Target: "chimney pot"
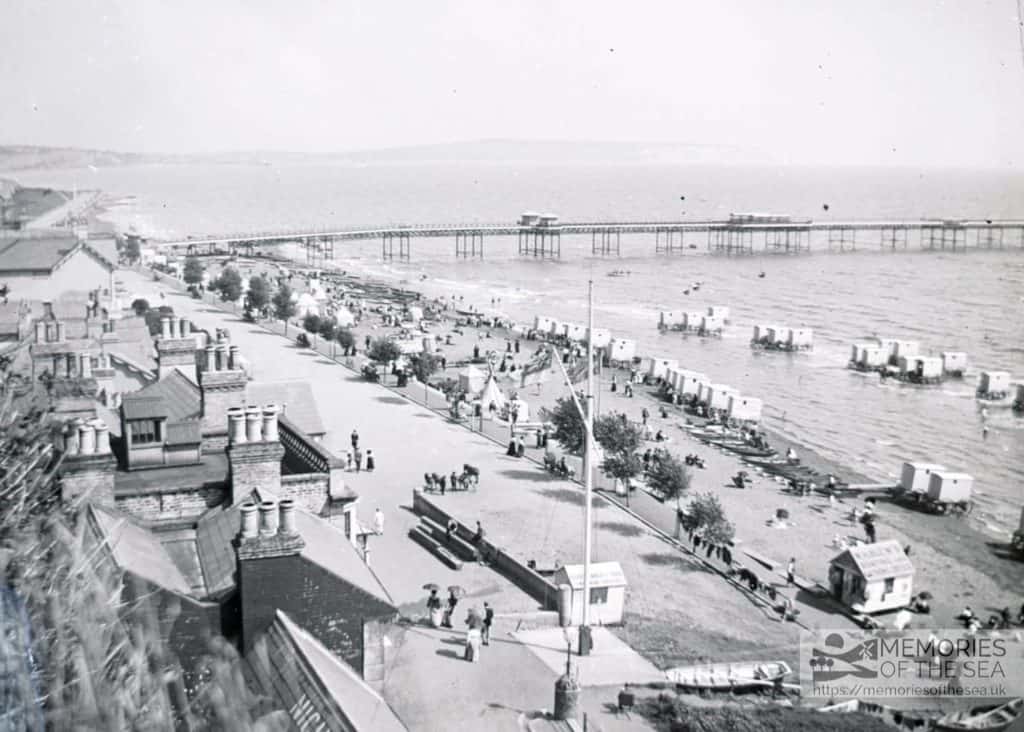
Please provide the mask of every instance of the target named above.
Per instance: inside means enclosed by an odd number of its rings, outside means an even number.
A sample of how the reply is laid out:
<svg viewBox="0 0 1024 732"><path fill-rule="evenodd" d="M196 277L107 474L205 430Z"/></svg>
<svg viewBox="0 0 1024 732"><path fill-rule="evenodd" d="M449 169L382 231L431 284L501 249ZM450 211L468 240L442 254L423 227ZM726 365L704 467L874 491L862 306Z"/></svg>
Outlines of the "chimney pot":
<svg viewBox="0 0 1024 732"><path fill-rule="evenodd" d="M238 408L231 408L227 411L229 423L229 440L230 444L239 444L247 442L245 415L244 409Z"/></svg>
<svg viewBox="0 0 1024 732"><path fill-rule="evenodd" d="M278 423L278 408L274 405L268 405L263 408L262 415L262 424L263 440L267 442L279 442Z"/></svg>
<svg viewBox="0 0 1024 732"><path fill-rule="evenodd" d="M78 427L81 420L74 420L65 427L64 434L65 436L64 447L66 455L77 455L79 451L79 432Z"/></svg>
<svg viewBox="0 0 1024 732"><path fill-rule="evenodd" d="M53 305L52 301L43 301L44 317L49 318L53 318Z"/></svg>
<svg viewBox="0 0 1024 732"><path fill-rule="evenodd" d="M297 533L295 522L295 502L291 499L282 499L279 504L279 522L278 533L285 536L295 536Z"/></svg>
<svg viewBox="0 0 1024 732"><path fill-rule="evenodd" d="M82 378L92 378L92 363L91 356L87 353L80 354L80 362L79 373Z"/></svg>
<svg viewBox="0 0 1024 732"><path fill-rule="evenodd" d="M95 453L96 444L95 431L94 426L89 423L84 423L78 425L79 439L79 454L84 455L91 455Z"/></svg>
<svg viewBox="0 0 1024 732"><path fill-rule="evenodd" d="M206 370L210 372L216 372L217 368L215 352L215 347L212 345L207 345L205 349L206 355Z"/></svg>
<svg viewBox="0 0 1024 732"><path fill-rule="evenodd" d="M99 418L93 421L95 433L95 443L96 441L95 453L101 455L110 454L109 433L109 429L105 422Z"/></svg>
<svg viewBox="0 0 1024 732"><path fill-rule="evenodd" d="M272 500L262 501L259 507L259 536L264 537L272 537L277 533L279 516L276 502Z"/></svg>
<svg viewBox="0 0 1024 732"><path fill-rule="evenodd" d="M220 371L227 370L228 366L226 362L226 347L222 344L218 344L215 349L216 370Z"/></svg>
<svg viewBox="0 0 1024 732"><path fill-rule="evenodd" d="M65 342L65 323L58 321L56 324L56 342Z"/></svg>
<svg viewBox="0 0 1024 732"><path fill-rule="evenodd" d="M241 537L244 539L254 538L258 536L259 532L259 519L258 508L256 504L252 502L246 502L240 506L241 514Z"/></svg>
<svg viewBox="0 0 1024 732"><path fill-rule="evenodd" d="M250 407L245 410L246 424L246 437L249 442L262 442L262 415L261 410L257 407Z"/></svg>
<svg viewBox="0 0 1024 732"><path fill-rule="evenodd" d="M190 321L185 318L180 318L179 323L179 338L186 338L190 337L191 332Z"/></svg>
<svg viewBox="0 0 1024 732"><path fill-rule="evenodd" d="M161 319L161 332L162 338L167 339L172 338L171 327L171 318L167 316L163 316Z"/></svg>
<svg viewBox="0 0 1024 732"><path fill-rule="evenodd" d="M238 345L232 344L229 347L228 368L232 370L236 370L241 368L239 357L239 349Z"/></svg>

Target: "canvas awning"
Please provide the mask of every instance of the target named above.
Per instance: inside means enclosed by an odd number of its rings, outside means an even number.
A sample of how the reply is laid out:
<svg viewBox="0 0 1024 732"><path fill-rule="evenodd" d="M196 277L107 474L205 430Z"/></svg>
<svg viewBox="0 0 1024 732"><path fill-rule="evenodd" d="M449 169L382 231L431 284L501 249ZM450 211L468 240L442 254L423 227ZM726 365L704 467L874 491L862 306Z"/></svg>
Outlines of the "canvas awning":
<svg viewBox="0 0 1024 732"><path fill-rule="evenodd" d="M502 409L508 401L497 384L496 380L492 377L487 382L479 398L485 409L493 402L498 410Z"/></svg>

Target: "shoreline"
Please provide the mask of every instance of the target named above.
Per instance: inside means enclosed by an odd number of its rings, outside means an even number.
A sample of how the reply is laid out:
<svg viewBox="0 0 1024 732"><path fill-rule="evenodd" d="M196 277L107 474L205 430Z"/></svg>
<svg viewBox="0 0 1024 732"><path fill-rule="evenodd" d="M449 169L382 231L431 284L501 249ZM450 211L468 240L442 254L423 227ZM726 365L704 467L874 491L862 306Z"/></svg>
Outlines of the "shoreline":
<svg viewBox="0 0 1024 732"><path fill-rule="evenodd" d="M937 555L952 550L958 554L955 558L960 564L985 576L1004 592L1017 596L1024 585L1024 562L998 556L996 546L1008 543L1009 533L984 523L973 522L955 517L928 514L882 498L879 502L885 524L908 538L916 554L926 551ZM450 291L427 280L416 281L396 274L392 277L382 276L376 272L366 272L358 263L348 263L343 267L331 262L318 266L308 265L299 259L280 254L274 258L297 269L331 271L338 277L342 271L356 283L370 284L400 292L415 292L427 300L450 295ZM833 473L841 480L853 483L878 481L767 427L765 431L773 447L783 454L790 445L799 453L802 463L824 474ZM654 414L659 406L665 404L671 415L676 413L645 387L636 391L637 412L642 402ZM604 409L610 409L613 402L618 405L620 400L608 399L607 384L610 369L603 371ZM742 469L751 469L736 455L722 451L723 456ZM492 328L492 340L503 340L508 333L504 328ZM691 443L696 449L711 450L709 446L695 440ZM847 508L859 499L848 497L840 500ZM527 346L522 355L524 360L536 342L524 342ZM550 406L550 403L537 403L538 407ZM474 305L467 297L466 306ZM485 313L488 308L478 307Z"/></svg>

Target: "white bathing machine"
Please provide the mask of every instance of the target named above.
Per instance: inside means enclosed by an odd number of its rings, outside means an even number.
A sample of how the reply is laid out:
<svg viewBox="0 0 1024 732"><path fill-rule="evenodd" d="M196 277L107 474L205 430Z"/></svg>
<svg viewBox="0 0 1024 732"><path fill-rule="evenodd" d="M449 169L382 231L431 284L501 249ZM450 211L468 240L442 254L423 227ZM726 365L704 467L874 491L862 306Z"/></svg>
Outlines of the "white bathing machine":
<svg viewBox="0 0 1024 732"><path fill-rule="evenodd" d="M699 399L702 384L710 383L708 377L703 373L685 370L679 370L679 385L675 389L685 395L697 395Z"/></svg>
<svg viewBox="0 0 1024 732"><path fill-rule="evenodd" d="M974 479L968 473L945 471L933 471L930 477L927 496L930 503L934 504L940 511L955 507L965 511L969 511L972 494Z"/></svg>
<svg viewBox="0 0 1024 732"><path fill-rule="evenodd" d="M1003 371L984 371L980 373L979 383L977 389L977 396L982 399L1002 399L1009 395L1010 391L1010 376L1009 372Z"/></svg>
<svg viewBox="0 0 1024 732"><path fill-rule="evenodd" d="M683 314L683 326L685 330L692 331L697 331L701 328L705 314L697 311L688 311Z"/></svg>
<svg viewBox="0 0 1024 732"><path fill-rule="evenodd" d="M626 363L630 363L635 359L637 345L635 341L621 338L613 338L609 344L609 359L611 362Z"/></svg>
<svg viewBox="0 0 1024 732"><path fill-rule="evenodd" d="M813 346L813 330L809 328L794 328L789 331L789 336L787 344L790 350L810 350Z"/></svg>
<svg viewBox="0 0 1024 732"><path fill-rule="evenodd" d="M678 360L655 357L652 357L650 363L648 374L651 378L655 379L660 378L664 379L667 373L668 369L678 369Z"/></svg>
<svg viewBox="0 0 1024 732"><path fill-rule="evenodd" d="M1012 406L1015 411L1024 411L1024 384L1016 384L1016 395Z"/></svg>
<svg viewBox="0 0 1024 732"><path fill-rule="evenodd" d="M896 340L893 344L890 356L890 364L898 366L900 358L913 358L919 355L919 343L915 341Z"/></svg>
<svg viewBox="0 0 1024 732"><path fill-rule="evenodd" d="M763 403L761 399L738 394L729 397L728 406L728 417L739 422L750 423L755 423L760 421L763 407Z"/></svg>
<svg viewBox="0 0 1024 732"><path fill-rule="evenodd" d="M696 395L699 403L710 406L712 382L705 380L698 383Z"/></svg>
<svg viewBox="0 0 1024 732"><path fill-rule="evenodd" d="M561 337L564 333L564 329L565 325L562 321L552 318L550 321L550 328L549 335L557 337Z"/></svg>
<svg viewBox="0 0 1024 732"><path fill-rule="evenodd" d="M546 334L552 333L553 319L545 316L535 316L533 328L537 331Z"/></svg>
<svg viewBox="0 0 1024 732"><path fill-rule="evenodd" d="M611 331L607 329L599 328L594 328L592 332L587 328L586 339L595 348L607 348L611 342L612 338Z"/></svg>
<svg viewBox="0 0 1024 732"><path fill-rule="evenodd" d="M586 340L587 326L577 323L565 323L564 326L565 329L564 334L570 341L580 342Z"/></svg>
<svg viewBox="0 0 1024 732"><path fill-rule="evenodd" d="M881 345L869 345L862 349L861 354L860 367L866 370L871 370L884 367L888 358L888 354Z"/></svg>
<svg viewBox="0 0 1024 732"><path fill-rule="evenodd" d="M725 325L725 320L717 316L705 314L701 319L700 332L707 334L720 334L723 332Z"/></svg>
<svg viewBox="0 0 1024 732"><path fill-rule="evenodd" d="M945 467L938 464L915 462L903 462L900 483L900 489L904 494L922 496L927 495L932 473L946 471Z"/></svg>
<svg viewBox="0 0 1024 732"><path fill-rule="evenodd" d="M720 320L724 323L728 323L730 316L730 311L728 307L718 306L710 306L707 310L707 314Z"/></svg>
<svg viewBox="0 0 1024 732"><path fill-rule="evenodd" d="M789 336L791 329L785 326L773 326L769 331L768 336L771 347L779 347L788 342Z"/></svg>
<svg viewBox="0 0 1024 732"><path fill-rule="evenodd" d="M751 341L753 345L767 345L769 337L769 332L773 329L777 327L773 324L757 324L753 326L752 338Z"/></svg>
<svg viewBox="0 0 1024 732"><path fill-rule="evenodd" d="M658 329L667 330L679 328L685 326L685 312L678 310L660 311Z"/></svg>
<svg viewBox="0 0 1024 732"><path fill-rule="evenodd" d="M734 396L739 396L739 391L732 387L722 384L711 384L708 391L708 396L707 403L710 409L727 410L729 405L729 399Z"/></svg>
<svg viewBox="0 0 1024 732"><path fill-rule="evenodd" d="M913 360L913 367L910 374L910 378L921 383L938 383L943 378L943 362L941 357L925 357L919 356Z"/></svg>
<svg viewBox="0 0 1024 732"><path fill-rule="evenodd" d="M967 354L963 352L954 352L944 351L941 354L943 372L947 375L953 377L962 377L967 367Z"/></svg>
<svg viewBox="0 0 1024 732"><path fill-rule="evenodd" d="M870 347L878 347L877 342L858 342L851 345L851 349L850 366L856 366L861 365L863 351Z"/></svg>

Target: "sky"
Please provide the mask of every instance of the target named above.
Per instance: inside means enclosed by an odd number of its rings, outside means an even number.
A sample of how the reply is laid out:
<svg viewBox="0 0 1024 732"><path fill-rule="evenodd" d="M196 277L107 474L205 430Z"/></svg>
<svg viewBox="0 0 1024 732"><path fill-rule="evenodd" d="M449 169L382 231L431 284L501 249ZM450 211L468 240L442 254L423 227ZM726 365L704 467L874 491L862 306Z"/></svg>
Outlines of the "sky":
<svg viewBox="0 0 1024 732"><path fill-rule="evenodd" d="M0 144L36 144L159 153L193 153L247 150L333 152L497 138L554 140L664 142L741 147L781 163L952 166L1016 169L1024 163L1024 55L1017 0L668 0L661 2L515 0L345 1L309 0L3 0L0 9Z"/></svg>

